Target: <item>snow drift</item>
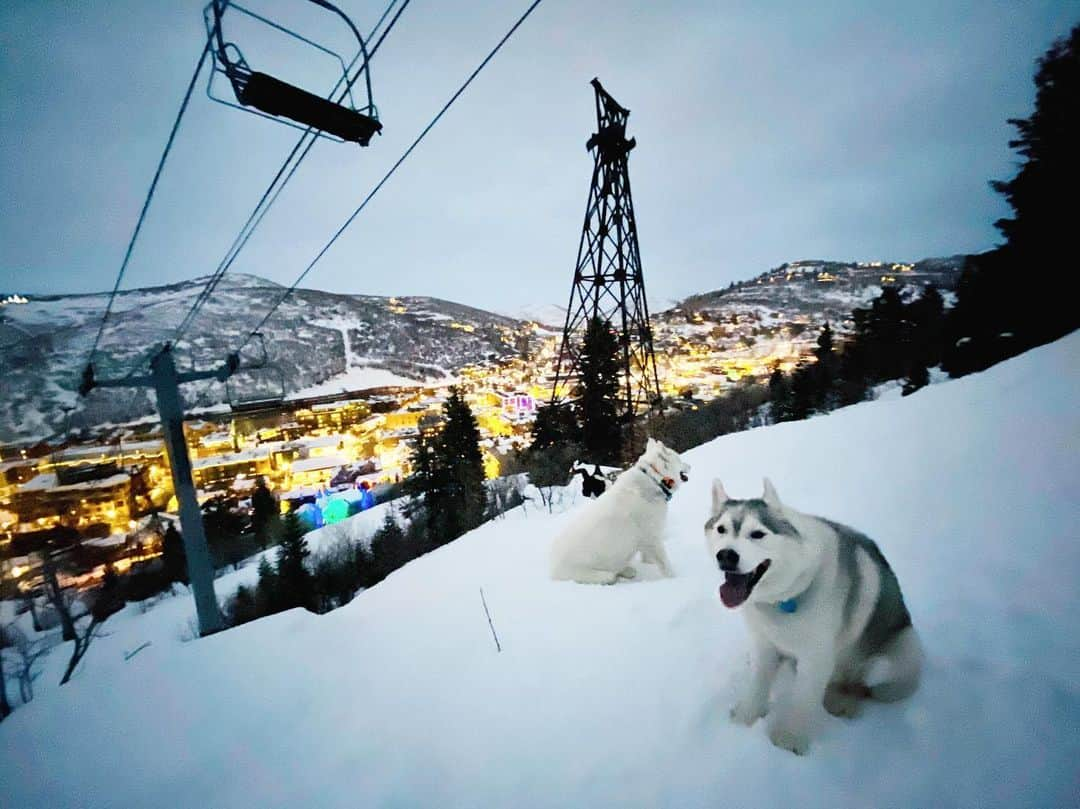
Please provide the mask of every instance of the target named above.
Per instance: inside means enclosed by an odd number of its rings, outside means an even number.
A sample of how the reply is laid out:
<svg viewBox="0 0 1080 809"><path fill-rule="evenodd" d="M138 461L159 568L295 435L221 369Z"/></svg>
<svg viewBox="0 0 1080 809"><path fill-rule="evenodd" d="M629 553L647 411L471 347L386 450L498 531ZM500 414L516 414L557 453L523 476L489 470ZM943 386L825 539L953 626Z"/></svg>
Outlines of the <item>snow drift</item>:
<svg viewBox="0 0 1080 809"><path fill-rule="evenodd" d="M125 663L119 650L137 646L157 612L118 622L72 684L48 691L0 725L0 803L6 806L642 806L1064 806L1076 801L1080 755L1080 551L1077 533L1080 333L974 376L927 388L910 397L863 404L827 416L727 436L687 453L692 477L672 501L667 530L675 579L661 580L648 568L637 581L600 588L547 580L548 542L577 506L555 515L520 509L405 567L346 607L321 617L296 610L189 644L161 640ZM720 578L701 538L712 477L721 477L732 496L756 496L767 474L792 506L851 524L876 539L895 569L929 657L920 691L899 705L872 705L854 722L828 717L808 756L797 757L771 746L761 725L748 729L730 723L727 711L746 664L747 638L740 615L723 607L715 594ZM497 654L480 600L482 586L504 651Z"/></svg>

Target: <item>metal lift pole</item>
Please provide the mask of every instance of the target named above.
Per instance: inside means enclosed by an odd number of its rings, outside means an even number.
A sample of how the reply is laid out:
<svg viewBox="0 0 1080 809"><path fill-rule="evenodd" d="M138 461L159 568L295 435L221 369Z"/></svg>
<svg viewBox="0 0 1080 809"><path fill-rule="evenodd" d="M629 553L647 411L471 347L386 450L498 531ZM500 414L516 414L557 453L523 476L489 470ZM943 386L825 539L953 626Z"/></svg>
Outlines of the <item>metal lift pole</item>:
<svg viewBox="0 0 1080 809"><path fill-rule="evenodd" d="M155 393L176 496L179 504L180 518L190 584L193 591L201 637L224 629L224 624L214 590L212 565L193 479L191 463L183 431L184 413L178 385L188 382L209 379L224 381L239 367L237 355L230 355L222 366L214 370L179 373L174 362L171 345L167 344L150 360L151 372L150 376L128 377L112 380L95 380L89 365L79 392L84 395L94 387L152 387Z"/></svg>

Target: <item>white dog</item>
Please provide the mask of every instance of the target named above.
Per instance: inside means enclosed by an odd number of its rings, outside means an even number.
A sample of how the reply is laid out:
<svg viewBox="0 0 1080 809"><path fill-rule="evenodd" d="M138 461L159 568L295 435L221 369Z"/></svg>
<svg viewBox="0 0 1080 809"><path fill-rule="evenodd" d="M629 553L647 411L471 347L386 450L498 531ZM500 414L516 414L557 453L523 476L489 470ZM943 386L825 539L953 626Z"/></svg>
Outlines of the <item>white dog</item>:
<svg viewBox="0 0 1080 809"><path fill-rule="evenodd" d="M668 502L681 482L687 481L690 467L673 451L655 439L649 438L645 452L631 468L622 473L606 493L583 507L578 518L554 540L551 551L551 577L557 580L570 580L590 584L614 584L619 577L633 578L637 573L629 563L639 550L643 562L656 564L664 576L673 576L663 541L663 531Z"/></svg>
<svg viewBox="0 0 1080 809"><path fill-rule="evenodd" d="M719 480L713 483L712 513L705 525L706 545L725 576L719 595L728 608L742 608L753 640L750 677L731 715L736 721L750 725L767 713L771 686L782 662L794 663L794 679L790 694L778 699L769 735L774 744L801 755L808 749L811 728L823 705L832 715L855 717L863 699L899 700L917 690L923 654L895 575L875 542L851 528L797 511L783 504L767 478L762 499L730 500Z"/></svg>

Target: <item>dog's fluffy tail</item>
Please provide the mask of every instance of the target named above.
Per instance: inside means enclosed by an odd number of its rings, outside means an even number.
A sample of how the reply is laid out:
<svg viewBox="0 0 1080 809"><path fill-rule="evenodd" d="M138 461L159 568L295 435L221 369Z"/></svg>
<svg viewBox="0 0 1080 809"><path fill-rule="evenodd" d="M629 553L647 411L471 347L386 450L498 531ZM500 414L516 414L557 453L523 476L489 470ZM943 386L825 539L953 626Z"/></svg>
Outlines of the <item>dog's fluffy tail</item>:
<svg viewBox="0 0 1080 809"><path fill-rule="evenodd" d="M867 669L865 680L872 698L884 702L892 702L908 697L918 688L924 656L921 643L917 634L912 626L908 626L887 643L879 655L873 659Z"/></svg>

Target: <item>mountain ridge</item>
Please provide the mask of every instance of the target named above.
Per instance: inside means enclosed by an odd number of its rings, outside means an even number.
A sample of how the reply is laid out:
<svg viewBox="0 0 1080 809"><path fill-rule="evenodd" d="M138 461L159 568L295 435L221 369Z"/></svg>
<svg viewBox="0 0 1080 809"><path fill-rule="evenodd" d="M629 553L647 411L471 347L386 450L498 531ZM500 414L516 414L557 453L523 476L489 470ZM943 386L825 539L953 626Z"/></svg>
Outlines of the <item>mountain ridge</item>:
<svg viewBox="0 0 1080 809"><path fill-rule="evenodd" d="M269 359L280 369L287 395L313 389L333 390L445 381L466 365L518 356L540 313L548 312L548 329L560 330L563 318L551 303L523 308L517 318L430 296L389 297L297 288L261 328ZM801 351L814 330L829 320L840 333L850 326L850 310L867 303L887 280L901 285L911 294L918 285L932 282L949 289L958 277L965 257L953 256L910 263L801 260L786 263L740 283L685 298L674 307L652 313L656 350L675 352L708 338L713 351L749 352L764 356L773 351L770 339L786 340L786 351ZM0 442L42 439L66 430L130 421L155 412L149 389L95 390L84 400L77 396L76 387L98 329L108 293L26 295L18 302L0 304L0 371L6 394L0 402ZM170 340L209 276L196 279L118 292L94 361L98 378L123 375L145 362L149 347ZM226 274L174 351L184 367L212 367L243 342L286 288L255 274ZM185 385L185 404L192 409L219 406L228 401L228 390L218 382Z"/></svg>

